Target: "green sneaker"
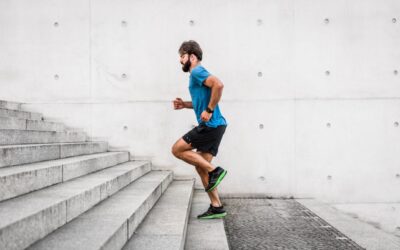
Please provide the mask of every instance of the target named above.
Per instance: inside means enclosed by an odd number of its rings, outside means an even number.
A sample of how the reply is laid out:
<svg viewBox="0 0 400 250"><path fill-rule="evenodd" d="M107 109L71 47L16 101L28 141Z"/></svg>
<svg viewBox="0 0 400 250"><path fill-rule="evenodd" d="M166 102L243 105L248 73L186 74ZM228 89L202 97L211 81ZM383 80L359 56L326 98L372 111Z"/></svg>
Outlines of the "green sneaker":
<svg viewBox="0 0 400 250"><path fill-rule="evenodd" d="M206 192L212 191L215 187L217 187L219 183L220 183L227 173L227 171L222 168L218 166L213 171L208 173L209 177L209 183L206 189L205 188Z"/></svg>
<svg viewBox="0 0 400 250"><path fill-rule="evenodd" d="M197 218L200 219L211 219L222 218L226 216L227 214L225 210L224 211L223 206L219 207L213 207L210 203L210 206L207 211L202 214L198 215Z"/></svg>

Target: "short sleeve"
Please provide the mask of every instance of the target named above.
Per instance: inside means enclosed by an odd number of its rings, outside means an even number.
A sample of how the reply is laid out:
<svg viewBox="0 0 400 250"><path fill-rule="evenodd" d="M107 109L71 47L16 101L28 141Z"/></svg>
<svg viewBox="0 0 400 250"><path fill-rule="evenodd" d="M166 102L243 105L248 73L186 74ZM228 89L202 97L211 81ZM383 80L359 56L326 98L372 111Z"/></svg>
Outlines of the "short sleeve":
<svg viewBox="0 0 400 250"><path fill-rule="evenodd" d="M210 76L210 74L205 68L201 67L197 67L191 72L191 76L194 83L200 86L202 86L204 81Z"/></svg>

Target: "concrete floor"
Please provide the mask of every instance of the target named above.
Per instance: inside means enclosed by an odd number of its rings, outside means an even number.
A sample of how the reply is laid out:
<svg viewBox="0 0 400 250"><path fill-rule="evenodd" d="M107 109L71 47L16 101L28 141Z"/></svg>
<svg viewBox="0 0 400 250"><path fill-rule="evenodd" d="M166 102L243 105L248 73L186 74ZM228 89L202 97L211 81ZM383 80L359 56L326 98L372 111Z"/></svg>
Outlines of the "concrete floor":
<svg viewBox="0 0 400 250"><path fill-rule="evenodd" d="M330 203L330 205L342 212L347 214L359 220L367 223L373 226L390 234L400 237L400 202L398 203L363 203L341 204Z"/></svg>
<svg viewBox="0 0 400 250"><path fill-rule="evenodd" d="M367 249L386 250L400 249L399 222L400 212L399 203L348 203L344 204L326 203L312 199L298 199L296 200L309 209L346 235L361 246Z"/></svg>

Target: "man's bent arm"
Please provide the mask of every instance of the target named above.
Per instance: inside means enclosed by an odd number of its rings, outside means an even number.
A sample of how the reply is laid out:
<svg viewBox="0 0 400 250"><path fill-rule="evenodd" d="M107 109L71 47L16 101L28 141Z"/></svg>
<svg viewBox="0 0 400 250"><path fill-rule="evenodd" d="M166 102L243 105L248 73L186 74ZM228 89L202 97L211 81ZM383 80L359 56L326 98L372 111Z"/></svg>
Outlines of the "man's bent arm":
<svg viewBox="0 0 400 250"><path fill-rule="evenodd" d="M214 110L218 103L222 95L224 85L223 84L219 79L214 76L209 76L204 83L206 86L211 88L211 97L208 106L210 109Z"/></svg>

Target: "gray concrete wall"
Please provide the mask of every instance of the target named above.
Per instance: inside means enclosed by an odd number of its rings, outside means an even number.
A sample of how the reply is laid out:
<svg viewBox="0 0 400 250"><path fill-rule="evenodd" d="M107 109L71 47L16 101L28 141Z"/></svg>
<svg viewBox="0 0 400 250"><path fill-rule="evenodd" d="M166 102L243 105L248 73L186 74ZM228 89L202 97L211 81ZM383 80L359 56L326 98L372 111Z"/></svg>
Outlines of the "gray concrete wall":
<svg viewBox="0 0 400 250"><path fill-rule="evenodd" d="M151 159L155 167L173 169L177 175L194 175L193 168L173 158L170 153L170 146L196 122L192 110L174 111L171 102L176 96L188 100L188 76L181 72L177 50L182 41L195 38L204 50L203 65L224 82L225 86L221 109L229 123L216 163L228 168L229 174L219 189L225 193L262 193L277 196L315 197L339 202L384 201L399 201L400 173L400 84L400 49L400 1L396 0L321 0L246 1L242 0L200 1L147 1L65 0L55 1L1 0L0 5L0 99L26 102L23 108L42 112L71 126L83 127L89 134L109 140L111 146L130 150L134 157Z"/></svg>

